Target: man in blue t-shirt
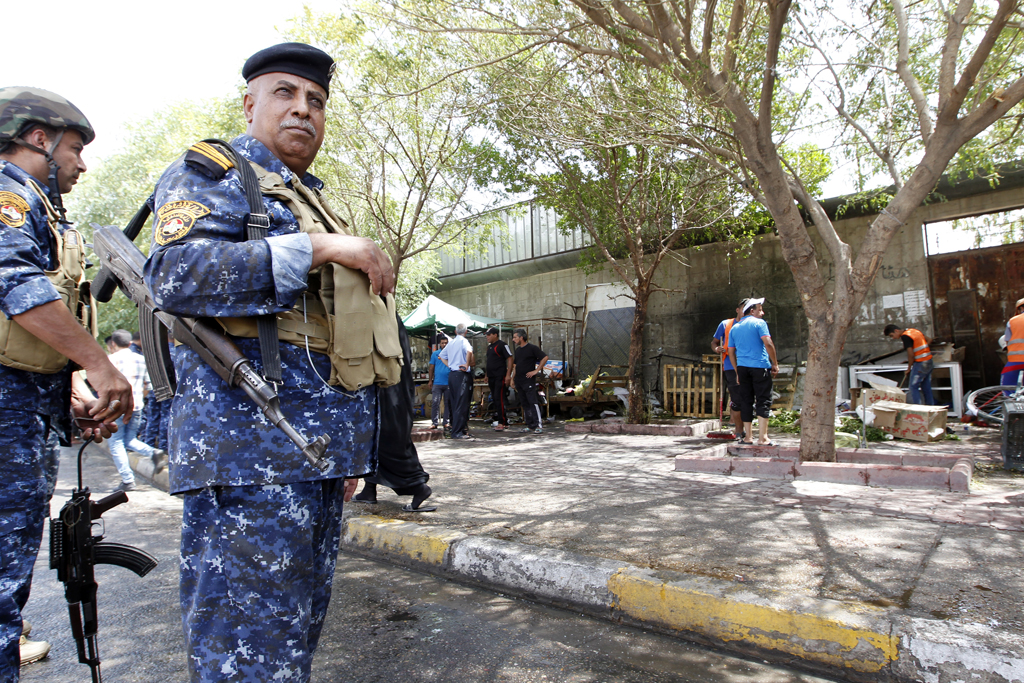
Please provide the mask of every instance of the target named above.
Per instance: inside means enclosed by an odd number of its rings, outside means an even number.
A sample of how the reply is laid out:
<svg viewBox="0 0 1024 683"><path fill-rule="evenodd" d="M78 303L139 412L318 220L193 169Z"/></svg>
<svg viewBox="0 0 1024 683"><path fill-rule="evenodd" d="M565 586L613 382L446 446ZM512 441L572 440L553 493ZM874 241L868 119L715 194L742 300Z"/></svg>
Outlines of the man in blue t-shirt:
<svg viewBox="0 0 1024 683"><path fill-rule="evenodd" d="M735 317L721 321L714 335L711 346L713 351L721 354L723 366L723 373L730 400L730 418L736 439L741 439L743 435L743 426L740 405L741 398L739 388L736 380L734 367L728 357L728 345L730 332L733 325L740 322L743 316L742 310L749 299L743 298L735 310Z"/></svg>
<svg viewBox="0 0 1024 683"><path fill-rule="evenodd" d="M772 380L778 373L776 353L767 325L763 320L763 298L747 299L742 311L744 316L740 322L732 326L728 346L729 359L736 370L736 379L740 389L741 400L740 409L744 427L744 437L741 443L752 444L752 418L756 411L759 423L759 445L775 445L768 439L768 422L771 405Z"/></svg>
<svg viewBox="0 0 1024 683"><path fill-rule="evenodd" d="M448 385L449 367L439 357L441 350L447 346L449 340L444 333L439 333L438 338L438 347L432 354L430 359L428 388L431 392L431 412L432 430L439 427L439 408L443 399L444 405L443 428L447 429L450 424L452 408L451 403L451 398Z"/></svg>

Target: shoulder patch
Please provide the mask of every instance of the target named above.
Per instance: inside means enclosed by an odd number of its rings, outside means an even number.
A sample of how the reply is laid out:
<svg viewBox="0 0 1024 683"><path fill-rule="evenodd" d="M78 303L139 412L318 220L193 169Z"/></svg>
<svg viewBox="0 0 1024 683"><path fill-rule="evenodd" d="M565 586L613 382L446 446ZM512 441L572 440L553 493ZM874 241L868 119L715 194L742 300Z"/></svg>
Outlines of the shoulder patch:
<svg viewBox="0 0 1024 683"><path fill-rule="evenodd" d="M205 142L198 142L188 149L184 161L195 167L202 169L215 180L221 179L233 165L233 161L215 146Z"/></svg>
<svg viewBox="0 0 1024 683"><path fill-rule="evenodd" d="M210 213L210 209L198 202L187 200L168 202L156 211L156 225L154 229L154 234L156 242L161 245L165 245L183 237L189 232L198 219Z"/></svg>
<svg viewBox="0 0 1024 683"><path fill-rule="evenodd" d="M30 207L27 201L16 193L9 191L0 191L0 221L5 225L12 227L20 227L25 224Z"/></svg>

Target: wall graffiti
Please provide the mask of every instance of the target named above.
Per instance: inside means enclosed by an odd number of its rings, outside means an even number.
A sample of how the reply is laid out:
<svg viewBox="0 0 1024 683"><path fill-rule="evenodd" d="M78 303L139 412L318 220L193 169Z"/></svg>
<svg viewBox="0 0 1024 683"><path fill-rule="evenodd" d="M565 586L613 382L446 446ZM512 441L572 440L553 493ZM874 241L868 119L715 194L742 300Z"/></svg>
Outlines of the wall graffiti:
<svg viewBox="0 0 1024 683"><path fill-rule="evenodd" d="M893 266L881 266L880 271L883 279L890 280L909 278L910 276L910 271L904 267L897 269Z"/></svg>

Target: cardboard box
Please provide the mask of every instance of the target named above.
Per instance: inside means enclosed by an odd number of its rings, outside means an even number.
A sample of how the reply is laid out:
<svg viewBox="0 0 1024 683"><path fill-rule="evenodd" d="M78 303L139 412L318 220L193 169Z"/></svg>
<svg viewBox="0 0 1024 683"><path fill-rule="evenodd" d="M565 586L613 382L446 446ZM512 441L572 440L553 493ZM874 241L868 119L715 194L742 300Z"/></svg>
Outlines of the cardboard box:
<svg viewBox="0 0 1024 683"><path fill-rule="evenodd" d="M862 398L867 407L870 408L876 403L880 401L889 401L902 403L906 403L906 397L903 391L897 388L874 388L859 387L850 389L851 401L851 410L856 410Z"/></svg>
<svg viewBox="0 0 1024 683"><path fill-rule="evenodd" d="M549 360L544 364L544 373L549 377L556 379L560 378L564 375L565 369L565 361Z"/></svg>
<svg viewBox="0 0 1024 683"><path fill-rule="evenodd" d="M899 438L924 442L937 441L945 438L948 407L907 404L895 401L878 401L870 408L875 416L873 425Z"/></svg>

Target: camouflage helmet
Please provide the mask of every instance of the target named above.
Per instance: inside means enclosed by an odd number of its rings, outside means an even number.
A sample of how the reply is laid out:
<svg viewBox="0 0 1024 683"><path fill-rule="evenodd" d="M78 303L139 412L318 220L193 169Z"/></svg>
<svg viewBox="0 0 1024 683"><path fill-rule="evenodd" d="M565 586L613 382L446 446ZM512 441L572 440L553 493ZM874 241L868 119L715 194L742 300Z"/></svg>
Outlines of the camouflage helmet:
<svg viewBox="0 0 1024 683"><path fill-rule="evenodd" d="M95 139L95 131L83 113L74 105L66 99L52 92L36 88L15 86L0 88L0 146L22 134L29 127L36 124L41 124L57 129L72 128L78 131L82 136L84 144L88 144Z"/></svg>

